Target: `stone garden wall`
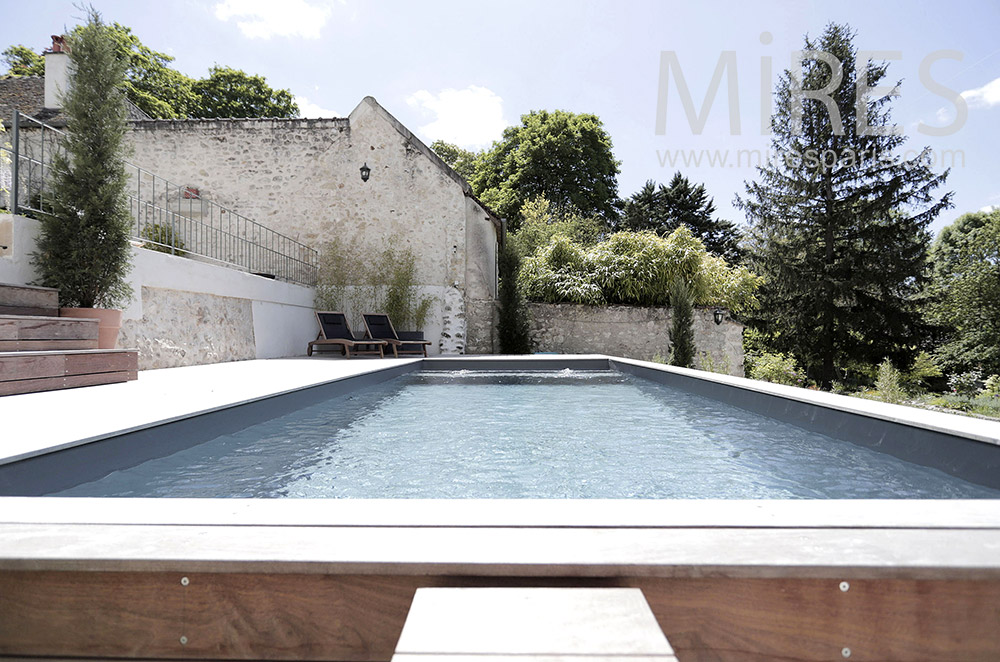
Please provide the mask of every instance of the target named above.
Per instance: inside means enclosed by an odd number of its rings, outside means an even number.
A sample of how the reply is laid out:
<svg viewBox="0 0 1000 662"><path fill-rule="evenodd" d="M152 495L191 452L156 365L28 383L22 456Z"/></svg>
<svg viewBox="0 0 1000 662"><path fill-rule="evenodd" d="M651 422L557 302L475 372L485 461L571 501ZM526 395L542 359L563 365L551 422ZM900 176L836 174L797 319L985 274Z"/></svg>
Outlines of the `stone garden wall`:
<svg viewBox="0 0 1000 662"><path fill-rule="evenodd" d="M650 361L656 354L666 358L670 353L669 333L671 316L669 308L621 306L596 307L573 304L535 304L528 304L532 320L532 338L536 345L535 351L569 354L604 354ZM712 308L696 308L694 318L695 341L699 356L698 367L715 370L737 376L743 376L742 324L728 318L720 325L715 325Z"/></svg>

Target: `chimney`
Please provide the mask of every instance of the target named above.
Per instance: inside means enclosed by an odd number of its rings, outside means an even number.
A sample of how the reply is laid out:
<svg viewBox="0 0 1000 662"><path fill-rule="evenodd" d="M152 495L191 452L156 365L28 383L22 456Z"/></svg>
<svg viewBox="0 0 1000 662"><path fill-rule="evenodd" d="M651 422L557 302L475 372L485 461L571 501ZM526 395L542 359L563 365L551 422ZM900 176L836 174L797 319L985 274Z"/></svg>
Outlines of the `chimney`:
<svg viewBox="0 0 1000 662"><path fill-rule="evenodd" d="M65 42L65 37L52 34L52 48L44 52L45 62L44 91L44 107L48 109L62 109L61 97L69 88L69 58L68 49Z"/></svg>

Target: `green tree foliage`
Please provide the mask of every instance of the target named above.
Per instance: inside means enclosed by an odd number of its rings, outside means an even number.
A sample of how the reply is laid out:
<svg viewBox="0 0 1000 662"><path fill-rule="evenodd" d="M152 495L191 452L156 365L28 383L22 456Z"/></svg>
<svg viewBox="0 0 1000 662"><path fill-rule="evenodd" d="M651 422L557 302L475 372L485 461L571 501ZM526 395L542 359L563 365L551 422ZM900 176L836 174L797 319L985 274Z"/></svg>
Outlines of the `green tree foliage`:
<svg viewBox="0 0 1000 662"><path fill-rule="evenodd" d="M511 231L516 231L520 224L520 209L526 201L543 196L560 208L572 208L585 216L597 216L606 220L617 217L617 177L619 166L612 153L612 143L599 118L590 114L579 114L558 110L554 111L534 111L521 116L521 125L506 128L502 139L483 155L479 162L475 177L470 183L482 200L509 222Z"/></svg>
<svg viewBox="0 0 1000 662"><path fill-rule="evenodd" d="M694 340L693 319L694 303L691 289L683 278L677 278L672 282L669 290L671 318L670 339L671 343L670 364L678 367L693 368L696 349Z"/></svg>
<svg viewBox="0 0 1000 662"><path fill-rule="evenodd" d="M856 63L852 32L845 26L830 24L817 42L807 38L804 48L833 54L841 64L842 82L831 95L843 126L838 128L822 101L802 99L803 113L797 112L795 89L822 90L835 76L829 65L819 59L803 62L804 80L786 70L776 87L776 110L772 120L772 151L780 157L758 169L758 181L746 183L746 197L736 199L752 224L750 267L765 277L759 312L749 321L775 339L772 350L793 353L825 388L831 387L836 368L854 360L873 366L888 356L898 367L908 366L924 333L915 295L922 289L929 238L925 228L950 203L951 193L936 200L932 191L944 183L948 173L933 173L926 152L908 161L894 155L906 139L878 129L891 125L889 107L892 96L863 95L857 104L866 114L871 131L856 131L856 92L859 79L875 87L886 75L887 63Z"/></svg>
<svg viewBox="0 0 1000 662"><path fill-rule="evenodd" d="M950 373L980 368L987 374L1000 373L1000 208L989 212L967 213L942 230L931 251L932 261L931 300L929 311L931 319L948 330L945 342L937 349L937 357Z"/></svg>
<svg viewBox="0 0 1000 662"><path fill-rule="evenodd" d="M153 50L142 43L129 27L114 23L107 30L114 41L117 56L125 62L125 76L122 88L129 100L153 118L182 118L191 116L200 103L192 90L193 79L173 69L169 65L175 58L164 53Z"/></svg>
<svg viewBox="0 0 1000 662"><path fill-rule="evenodd" d="M28 47L23 45L12 45L5 49L2 54L4 62L8 65L7 75L15 77L30 76L44 76L44 57Z"/></svg>
<svg viewBox="0 0 1000 662"><path fill-rule="evenodd" d="M561 210L556 208L544 196L525 202L521 209L522 219L519 230L508 236L522 257L531 256L539 249L549 244L552 238L557 235L562 235L579 244L586 246L596 243L606 231L606 226L600 218L583 216L573 210Z"/></svg>
<svg viewBox="0 0 1000 662"><path fill-rule="evenodd" d="M518 282L521 259L517 250L508 239L501 248L498 261L499 275L499 304L498 337L500 354L528 354L533 350L530 335L530 323L526 303Z"/></svg>
<svg viewBox="0 0 1000 662"><path fill-rule="evenodd" d="M299 110L290 92L286 90L276 90L267 85L266 80L263 76L246 74L245 72L227 67L211 67L209 77L195 82L191 89L198 98L198 106L191 116L202 118L252 118L265 117L284 118L298 116Z"/></svg>
<svg viewBox="0 0 1000 662"><path fill-rule="evenodd" d="M468 182L471 182L476 172L477 161L479 154L469 151L450 143L440 140L436 140L430 146L433 151L447 164Z"/></svg>
<svg viewBox="0 0 1000 662"><path fill-rule="evenodd" d="M115 23L105 27L117 55L124 63L124 75L120 87L130 101L153 118L276 117L296 117L299 111L289 90L276 90L267 85L265 78L226 67L213 67L208 78L197 80L171 68L172 56L149 48L128 27ZM8 47L3 53L11 75L44 75L44 59L25 46ZM86 26L76 26L70 35L75 35Z"/></svg>
<svg viewBox="0 0 1000 662"><path fill-rule="evenodd" d="M96 11L90 8L87 23L68 38L73 73L71 86L63 101L68 133L64 141L65 153L58 152L52 157L51 211L41 216L41 231L33 261L38 270L41 285L59 289L61 306L114 307L126 303L132 294L126 276L130 268L131 248L129 242L131 221L126 194L127 177L124 165L125 152L126 116L120 88L124 77L124 62L115 55L114 39Z"/></svg>
<svg viewBox="0 0 1000 662"><path fill-rule="evenodd" d="M584 247L561 235L554 236L549 244L524 261L520 279L528 300L552 303L566 302L593 305L620 304L650 306L668 305L670 284L678 279L684 280L690 288L694 302L699 305L719 305L738 311L748 311L757 305L756 294L760 279L743 267L730 267L724 260L707 252L701 242L684 225L664 239L651 232L619 232L590 247Z"/></svg>
<svg viewBox="0 0 1000 662"><path fill-rule="evenodd" d="M668 185L658 184L649 179L642 188L625 201L622 217L615 228L635 231L650 230L662 236L668 235L681 225L686 225L704 244L707 250L733 263L739 262L741 257L739 243L741 233L734 223L716 218L714 200L708 196L703 184L694 185L677 171Z"/></svg>

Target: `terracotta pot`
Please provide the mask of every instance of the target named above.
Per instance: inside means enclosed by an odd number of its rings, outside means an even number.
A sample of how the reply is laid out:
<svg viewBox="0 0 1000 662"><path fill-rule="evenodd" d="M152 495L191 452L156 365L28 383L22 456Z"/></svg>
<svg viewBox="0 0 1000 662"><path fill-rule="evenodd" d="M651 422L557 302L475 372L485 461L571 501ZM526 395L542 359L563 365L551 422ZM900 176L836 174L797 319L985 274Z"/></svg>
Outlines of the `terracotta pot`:
<svg viewBox="0 0 1000 662"><path fill-rule="evenodd" d="M99 319L99 328L98 349L115 349L118 335L121 325L122 311L118 310L94 308L60 308L60 316L78 318Z"/></svg>

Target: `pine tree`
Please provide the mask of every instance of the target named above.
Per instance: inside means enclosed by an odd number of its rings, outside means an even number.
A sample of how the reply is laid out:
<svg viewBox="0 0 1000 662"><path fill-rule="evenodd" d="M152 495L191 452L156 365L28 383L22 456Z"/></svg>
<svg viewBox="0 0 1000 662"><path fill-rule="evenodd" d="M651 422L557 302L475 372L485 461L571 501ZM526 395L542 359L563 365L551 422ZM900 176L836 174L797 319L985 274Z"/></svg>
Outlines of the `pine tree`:
<svg viewBox="0 0 1000 662"><path fill-rule="evenodd" d="M683 279L677 278L671 283L670 296L671 327L670 331L671 351L669 361L670 365L688 368L693 368L696 351L693 328L693 314L694 306L691 288Z"/></svg>
<svg viewBox="0 0 1000 662"><path fill-rule="evenodd" d="M771 123L774 160L758 168L759 180L746 183L746 197L736 199L751 221L751 269L767 278L760 292L761 310L749 323L772 338L772 350L793 353L825 388L830 387L837 370L857 362L873 366L887 356L898 366L907 367L923 330L915 297L924 283L929 223L950 204L951 192L937 199L931 193L945 182L948 172L934 174L925 151L909 161L895 155L906 139L889 131L892 93L878 96L869 91L856 101L857 85L867 77L869 87L877 86L887 73L887 63L857 63L852 31L846 26L830 24L817 42L806 38L805 49L823 51L839 60L843 80L831 96L842 123L840 127L820 100L802 99L801 113L796 102L797 90L820 90L833 80L832 66L819 59L804 61L802 79L786 70L776 86L776 110ZM858 110L867 114L868 130L857 131Z"/></svg>
<svg viewBox="0 0 1000 662"><path fill-rule="evenodd" d="M119 87L124 77L124 63L116 57L114 42L96 10L89 9L87 23L69 37L71 74L70 89L63 97L63 111L67 120L67 136L62 143L66 151L54 154L49 182L51 209L41 217L41 232L33 262L40 273L40 284L59 289L61 306L114 307L126 303L132 294L126 276L130 268L131 248L129 242L131 221L126 192L127 180L124 161L127 126L125 105Z"/></svg>
<svg viewBox="0 0 1000 662"><path fill-rule="evenodd" d="M714 199L710 198L703 184L695 185L677 171L668 185L658 185L652 180L648 180L641 189L626 200L619 229L634 230L651 230L662 236L667 236L681 225L686 225L703 243L708 251L725 259L732 264L739 262L741 257L739 245L740 231L733 223L715 217Z"/></svg>
<svg viewBox="0 0 1000 662"><path fill-rule="evenodd" d="M526 354L531 352L530 326L525 298L517 284L517 277L520 267L520 257L514 243L508 238L500 249L499 262L499 305L498 336L499 346L501 354Z"/></svg>

